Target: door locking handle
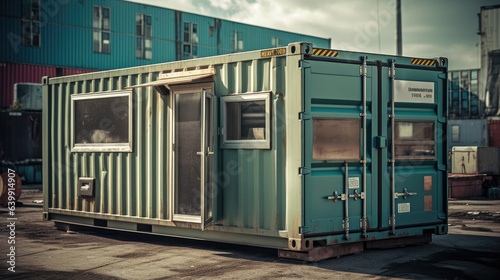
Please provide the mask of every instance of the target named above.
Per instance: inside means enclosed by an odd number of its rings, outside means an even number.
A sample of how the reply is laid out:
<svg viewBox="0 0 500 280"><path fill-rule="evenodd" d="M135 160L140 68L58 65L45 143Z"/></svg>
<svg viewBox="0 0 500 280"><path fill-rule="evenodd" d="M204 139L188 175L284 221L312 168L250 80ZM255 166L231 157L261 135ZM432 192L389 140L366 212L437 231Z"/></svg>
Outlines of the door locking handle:
<svg viewBox="0 0 500 280"><path fill-rule="evenodd" d="M397 199L399 197L403 197L403 199L405 199L409 196L415 196L418 194L414 192L408 192L407 188L404 188L403 191L403 193L394 193L395 199Z"/></svg>
<svg viewBox="0 0 500 280"><path fill-rule="evenodd" d="M200 152L195 153L200 156L203 156L204 154L204 153L200 151Z"/></svg>

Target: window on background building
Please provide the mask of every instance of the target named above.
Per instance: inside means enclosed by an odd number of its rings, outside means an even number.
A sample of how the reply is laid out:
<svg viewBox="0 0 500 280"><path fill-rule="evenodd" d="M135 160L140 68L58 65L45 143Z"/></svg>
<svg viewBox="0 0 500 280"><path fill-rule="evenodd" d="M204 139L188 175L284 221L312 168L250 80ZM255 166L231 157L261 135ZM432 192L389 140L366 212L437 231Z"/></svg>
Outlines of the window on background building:
<svg viewBox="0 0 500 280"><path fill-rule="evenodd" d="M105 7L98 6L94 6L93 9L93 51L99 53L103 53L110 54L110 9Z"/></svg>
<svg viewBox="0 0 500 280"><path fill-rule="evenodd" d="M152 59L152 20L151 16L143 14L136 14L136 58L141 59L148 59L148 60Z"/></svg>
<svg viewBox="0 0 500 280"><path fill-rule="evenodd" d="M452 91L451 94L450 102L451 102L450 114L460 115L459 114L459 92L457 91Z"/></svg>
<svg viewBox="0 0 500 280"><path fill-rule="evenodd" d="M479 114L479 110L478 109L479 105L479 101L477 89L476 91L472 91L470 97L471 98L470 103L471 111L471 115L476 116L480 115Z"/></svg>
<svg viewBox="0 0 500 280"><path fill-rule="evenodd" d="M184 26L183 55L183 59L197 58L198 56L198 24L196 23L188 22L184 22Z"/></svg>
<svg viewBox="0 0 500 280"><path fill-rule="evenodd" d="M231 52L239 52L243 51L244 47L243 42L243 38L242 31L232 30L231 35Z"/></svg>
<svg viewBox="0 0 500 280"><path fill-rule="evenodd" d="M460 140L459 136L460 128L458 125L452 125L452 142L459 142Z"/></svg>
<svg viewBox="0 0 500 280"><path fill-rule="evenodd" d="M472 72L471 70L471 80L477 80L478 78L478 72L477 70L473 70Z"/></svg>
<svg viewBox="0 0 500 280"><path fill-rule="evenodd" d="M40 0L22 0L22 26L21 24L22 31L22 41L23 45L30 46L41 46L40 33Z"/></svg>
<svg viewBox="0 0 500 280"><path fill-rule="evenodd" d="M457 81L458 81L459 77L459 73L458 71L454 71L453 73L452 71L452 80Z"/></svg>
<svg viewBox="0 0 500 280"><path fill-rule="evenodd" d="M278 37L273 36L271 42L272 47L280 47L281 45L280 46L281 42L281 39Z"/></svg>

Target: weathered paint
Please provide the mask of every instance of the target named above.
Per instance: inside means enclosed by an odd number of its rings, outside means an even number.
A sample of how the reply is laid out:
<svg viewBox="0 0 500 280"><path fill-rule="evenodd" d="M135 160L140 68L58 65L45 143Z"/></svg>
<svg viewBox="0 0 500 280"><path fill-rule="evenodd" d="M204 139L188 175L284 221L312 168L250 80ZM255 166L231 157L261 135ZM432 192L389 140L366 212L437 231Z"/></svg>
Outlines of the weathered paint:
<svg viewBox="0 0 500 280"><path fill-rule="evenodd" d="M312 137L312 117L359 118L362 106L360 65L365 54L340 51L338 58L321 58L309 56L313 46L306 43L295 43L288 46L286 55L263 57L259 51L56 78L45 79L44 94L44 197L44 217L51 220L102 227L110 227L163 234L289 249L301 251L311 249L313 240L322 240L329 244L418 235L428 232L443 234L447 232L446 147L446 79L446 59L437 60L438 66L411 66L411 58L369 54L367 73L367 168L366 184L368 240L361 232L362 199L349 203L351 239L345 240L340 222L343 218L342 207L327 198L344 179L342 162L311 161ZM158 80L161 71L186 71L212 67L217 71L213 79L215 98L236 93L271 91L271 148L267 150L222 149L217 144L214 151L217 155L216 173L225 178L217 182L213 225L202 231L200 223L179 222L172 219L173 187L171 180L170 151L172 110L170 95L164 96L151 87L133 89L133 151L128 153L111 152L93 153L71 152L71 126L70 95L121 90L126 87ZM435 159L415 162L398 161L396 165L396 192L401 193L405 187L418 194L403 201L412 204L410 213L397 213L397 226L394 234L390 232L388 221L391 203L389 160L391 156L387 145L375 146L376 137L389 138L390 84L388 61L397 59L396 76L401 80L435 82L434 102L427 104L397 102L395 114L398 120L423 120L435 123ZM96 195L94 199L83 199L77 196L78 177L92 177L96 179ZM362 162L351 162L349 174L362 178ZM220 126L224 116L218 115L215 126Z"/></svg>

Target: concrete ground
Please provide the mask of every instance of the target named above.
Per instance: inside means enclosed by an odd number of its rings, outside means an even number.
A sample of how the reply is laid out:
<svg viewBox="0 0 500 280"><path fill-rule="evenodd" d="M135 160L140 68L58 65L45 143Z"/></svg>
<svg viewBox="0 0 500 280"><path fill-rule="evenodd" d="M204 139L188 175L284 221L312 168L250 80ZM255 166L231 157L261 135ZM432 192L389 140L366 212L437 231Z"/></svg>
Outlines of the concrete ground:
<svg viewBox="0 0 500 280"><path fill-rule="evenodd" d="M34 188L23 192L21 199L25 206L16 208L16 262L15 272L8 271L6 261L9 248L6 237L8 233L6 226L1 226L0 253L0 279L165 279L169 278L198 279L220 278L225 279L288 279L292 278L327 279L499 279L500 271L500 200L450 200L449 234L442 236L433 236L433 242L426 245L391 249L367 250L362 253L314 263L304 263L278 259L276 250L234 245L111 231L89 231L70 234L55 229L53 222L43 222L42 217L42 204L32 202L42 199L42 194ZM0 220L7 224L7 208L0 208Z"/></svg>

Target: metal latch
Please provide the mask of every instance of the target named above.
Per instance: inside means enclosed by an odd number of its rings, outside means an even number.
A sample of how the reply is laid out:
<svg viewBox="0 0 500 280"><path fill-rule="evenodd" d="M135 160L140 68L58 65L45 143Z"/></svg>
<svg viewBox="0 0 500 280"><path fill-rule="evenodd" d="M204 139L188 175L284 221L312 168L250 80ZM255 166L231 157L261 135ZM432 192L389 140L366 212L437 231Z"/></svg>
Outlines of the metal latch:
<svg viewBox="0 0 500 280"><path fill-rule="evenodd" d="M404 188L403 191L403 193L394 193L394 196L396 200L397 198L402 196L404 200L405 198L406 200L407 196L414 196L418 194L416 193L412 193L408 192L407 188Z"/></svg>
<svg viewBox="0 0 500 280"><path fill-rule="evenodd" d="M349 194L350 199L351 198L354 198L354 200L357 200L358 198L363 199L365 199L365 194L364 192L358 193L357 190L356 191L355 189L353 194Z"/></svg>
<svg viewBox="0 0 500 280"><path fill-rule="evenodd" d="M327 199L332 200L335 204L339 199L342 200L346 200L346 195L344 194L339 195L337 192L338 191L334 191L334 192L332 196L328 196Z"/></svg>

